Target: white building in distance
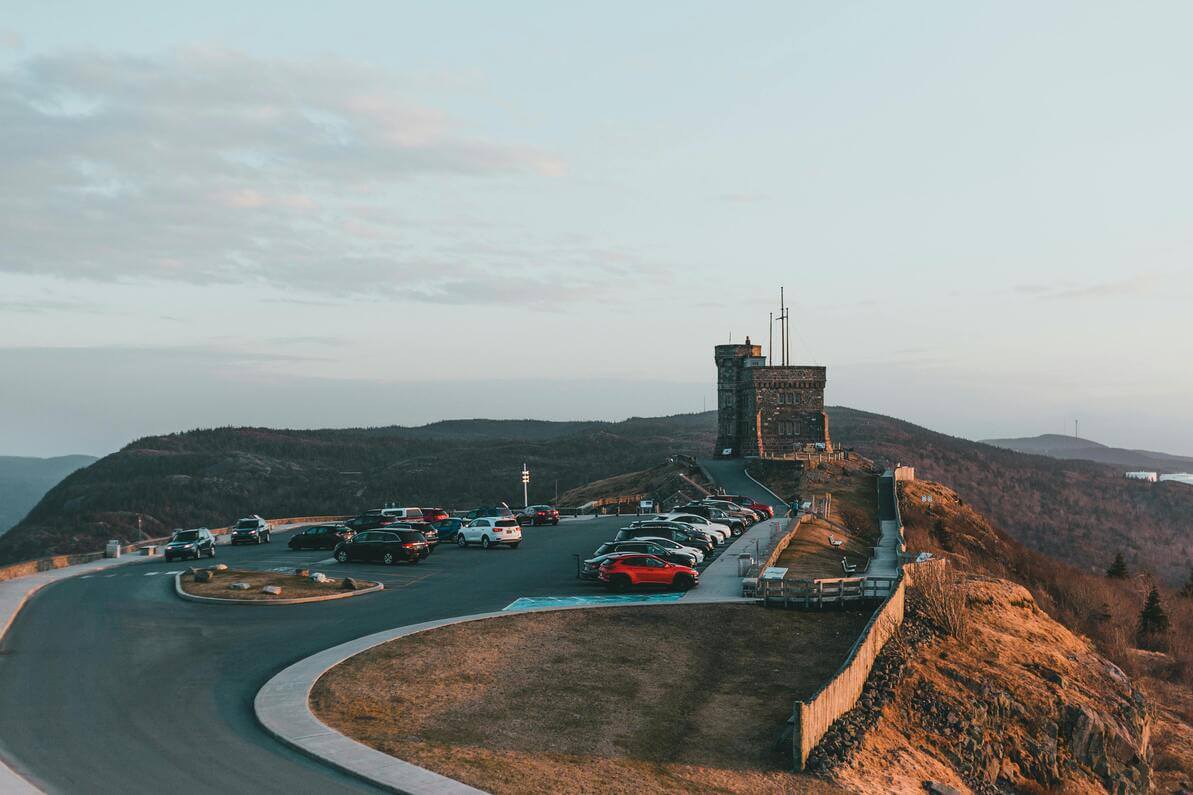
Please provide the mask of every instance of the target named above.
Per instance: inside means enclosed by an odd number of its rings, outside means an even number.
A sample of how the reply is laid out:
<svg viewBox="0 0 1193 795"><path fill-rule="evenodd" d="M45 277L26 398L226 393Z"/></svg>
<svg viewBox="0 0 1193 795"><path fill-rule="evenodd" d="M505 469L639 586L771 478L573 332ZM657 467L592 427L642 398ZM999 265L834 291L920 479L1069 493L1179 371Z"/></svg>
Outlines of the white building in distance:
<svg viewBox="0 0 1193 795"><path fill-rule="evenodd" d="M1188 485L1193 485L1193 474L1189 473L1176 473L1158 476L1160 481L1168 481L1182 483Z"/></svg>
<svg viewBox="0 0 1193 795"><path fill-rule="evenodd" d="M1155 472L1137 471L1130 471L1125 473L1125 476L1129 479L1143 480L1149 482L1157 482L1158 478L1158 474Z"/></svg>

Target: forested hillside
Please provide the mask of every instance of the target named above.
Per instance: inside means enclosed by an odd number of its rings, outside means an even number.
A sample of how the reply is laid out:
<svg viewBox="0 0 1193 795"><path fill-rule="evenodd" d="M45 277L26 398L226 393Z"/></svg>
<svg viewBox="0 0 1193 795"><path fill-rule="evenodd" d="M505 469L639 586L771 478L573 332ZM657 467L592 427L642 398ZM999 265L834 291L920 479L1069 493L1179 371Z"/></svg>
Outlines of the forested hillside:
<svg viewBox="0 0 1193 795"><path fill-rule="evenodd" d="M520 473L524 461L532 471L531 500L548 501L567 489L628 471L653 467L674 452L698 454L712 448L714 427L709 415L679 415L619 422L554 423L533 421L452 421L420 427L296 431L255 428L220 428L144 438L72 475L50 491L22 522L0 540L0 562L26 559L55 553L96 550L109 538L133 539L160 536L179 526L222 526L249 512L268 516L351 513L392 501L410 505L465 507L501 501L521 503Z"/></svg>
<svg viewBox="0 0 1193 795"><path fill-rule="evenodd" d="M244 514L285 515L356 512L388 501L462 508L503 499L513 504L522 497L518 473L524 460L532 470L531 501L551 501L559 493L606 478L654 467L674 452L706 456L714 446L714 412L618 422L570 422L458 420L418 427L295 431L247 428L200 430L142 439L74 474L50 491L23 522L0 539L0 561L19 560L57 552L95 550L108 538L135 539L138 515L145 535L158 536L177 526L220 526ZM914 464L921 476L945 483L1024 544L1091 571L1101 571L1121 549L1130 567L1149 567L1171 583L1182 582L1193 562L1193 487L1175 483L1152 484L1126 480L1114 466L1028 455L937 433L893 418L841 407L829 408L833 440L879 461Z"/></svg>

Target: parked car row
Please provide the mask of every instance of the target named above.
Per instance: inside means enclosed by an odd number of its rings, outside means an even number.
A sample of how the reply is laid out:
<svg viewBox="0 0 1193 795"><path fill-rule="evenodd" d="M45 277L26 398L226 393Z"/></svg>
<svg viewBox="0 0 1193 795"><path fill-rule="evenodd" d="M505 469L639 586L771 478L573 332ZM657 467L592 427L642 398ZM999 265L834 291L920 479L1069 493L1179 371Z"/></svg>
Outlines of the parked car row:
<svg viewBox="0 0 1193 795"><path fill-rule="evenodd" d="M339 562L366 561L388 564L399 562L417 563L426 558L441 541L463 547L474 545L488 548L500 545L516 550L522 541L522 523L512 510L505 506L476 508L464 517L452 517L443 508L384 508L370 510L344 522L311 526L295 533L288 542L291 549L330 549ZM558 521L558 512L548 506L532 506L535 517L542 516L543 522Z"/></svg>
<svg viewBox="0 0 1193 795"><path fill-rule="evenodd" d="M641 585L660 585L674 589L688 590L699 583L699 568L711 561L716 552L754 523L773 517L773 508L739 495L714 495L676 508L671 512L643 517L620 529L612 540L600 545L591 556L580 564L578 575L581 579L601 582L614 591Z"/></svg>

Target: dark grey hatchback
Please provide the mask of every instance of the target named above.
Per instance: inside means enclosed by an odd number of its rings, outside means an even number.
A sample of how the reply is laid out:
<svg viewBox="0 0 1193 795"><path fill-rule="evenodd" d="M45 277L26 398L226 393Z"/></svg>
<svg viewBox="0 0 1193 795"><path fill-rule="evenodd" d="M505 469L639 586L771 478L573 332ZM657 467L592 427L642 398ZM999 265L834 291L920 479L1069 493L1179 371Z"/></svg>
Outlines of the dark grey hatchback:
<svg viewBox="0 0 1193 795"><path fill-rule="evenodd" d="M407 561L415 565L430 554L430 547L420 531L403 529L395 530L382 529L363 532L337 545L334 556L340 562L358 561L375 562L391 565L399 561Z"/></svg>
<svg viewBox="0 0 1193 795"><path fill-rule="evenodd" d="M215 558L215 541L210 531L206 528L180 530L174 533L170 540L163 549L163 556L166 562L178 559L208 557Z"/></svg>

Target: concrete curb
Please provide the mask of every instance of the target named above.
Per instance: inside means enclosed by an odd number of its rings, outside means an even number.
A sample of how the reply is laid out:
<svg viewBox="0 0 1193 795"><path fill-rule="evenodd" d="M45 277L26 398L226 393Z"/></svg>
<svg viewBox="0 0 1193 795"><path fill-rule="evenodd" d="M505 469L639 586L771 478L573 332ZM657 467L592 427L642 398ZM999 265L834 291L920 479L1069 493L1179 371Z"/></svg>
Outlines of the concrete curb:
<svg viewBox="0 0 1193 795"><path fill-rule="evenodd" d="M790 504L788 503L776 494L764 484L752 476L748 471L748 467L743 467L742 472L745 476L769 494L776 500L778 505L787 505L790 512ZM772 517L776 519L780 517Z"/></svg>
<svg viewBox="0 0 1193 795"><path fill-rule="evenodd" d="M292 664L267 681L254 699L254 712L263 728L282 743L318 761L368 782L386 791L408 795L487 795L483 791L379 751L350 738L321 722L309 708L310 693L318 679L330 669L349 658L392 640L451 625L533 613L651 606L641 603L555 606L510 612L499 611L431 621L374 633L323 651ZM684 605L681 600L660 605ZM735 602L739 599L725 599L720 601Z"/></svg>
<svg viewBox="0 0 1193 795"><path fill-rule="evenodd" d="M176 595L185 600L196 602L219 604L250 605L255 606L288 605L328 601L352 597L383 590L383 583L377 583L369 588L326 595L266 601L262 600L250 600L200 596L187 593L182 589L181 578L185 574L179 573L174 576Z"/></svg>
<svg viewBox="0 0 1193 795"><path fill-rule="evenodd" d="M0 641L4 637L29 599L43 588L59 581L118 566L153 561L156 557L131 555L126 557L101 559L73 566L47 570L0 582ZM4 761L0 758L0 792L22 795L33 795L43 792L9 767Z"/></svg>

